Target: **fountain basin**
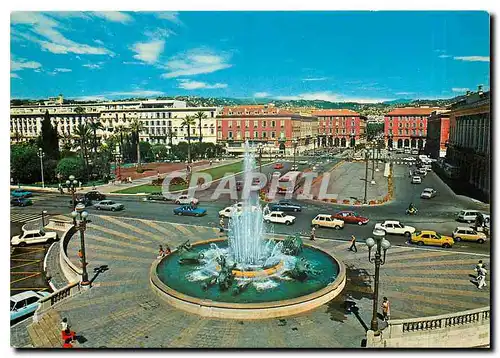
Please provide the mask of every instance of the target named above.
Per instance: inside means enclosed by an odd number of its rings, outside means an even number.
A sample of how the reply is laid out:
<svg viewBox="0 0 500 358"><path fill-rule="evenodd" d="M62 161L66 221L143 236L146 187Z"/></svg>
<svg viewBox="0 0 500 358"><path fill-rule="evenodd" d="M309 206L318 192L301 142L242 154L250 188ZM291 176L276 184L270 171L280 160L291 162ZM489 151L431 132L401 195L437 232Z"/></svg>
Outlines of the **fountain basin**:
<svg viewBox="0 0 500 358"><path fill-rule="evenodd" d="M206 317L230 319L246 319L250 320L263 319L293 315L314 309L326 303L341 293L346 283L345 268L344 264L333 256L312 245L304 245L303 255L306 259L316 263L323 271L323 276L301 282L290 280L280 281L278 286L263 290L257 290L251 287L241 294L234 297L230 292L219 292L218 288L205 291L200 288L200 282L189 282L184 275L190 270L194 270L192 265L190 269L183 265L177 265L178 256L175 251L170 255L164 258L156 260L151 267L151 286L155 293L171 305L179 309ZM265 275L271 276L282 268L284 262L278 264L265 270L247 271L240 271L243 279L254 273L265 279ZM202 251L208 248L212 242L222 247L227 241L223 239L214 239L192 244L193 250Z"/></svg>

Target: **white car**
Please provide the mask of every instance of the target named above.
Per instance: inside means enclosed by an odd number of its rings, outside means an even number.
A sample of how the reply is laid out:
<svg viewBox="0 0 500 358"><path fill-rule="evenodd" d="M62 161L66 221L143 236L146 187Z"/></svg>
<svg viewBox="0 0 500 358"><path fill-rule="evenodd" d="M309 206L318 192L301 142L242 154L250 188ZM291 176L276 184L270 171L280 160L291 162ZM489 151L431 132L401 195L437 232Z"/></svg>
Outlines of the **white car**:
<svg viewBox="0 0 500 358"><path fill-rule="evenodd" d="M187 205L185 204L197 205L199 202L199 200L195 198L191 197L190 197L187 195L180 195L175 201L176 205L177 204Z"/></svg>
<svg viewBox="0 0 500 358"><path fill-rule="evenodd" d="M278 171L274 171L276 172L273 172L272 176L274 177L278 177L278 179L281 175L282 174Z"/></svg>
<svg viewBox="0 0 500 358"><path fill-rule="evenodd" d="M435 190L431 188L425 188L421 194L420 197L424 199L429 199L435 196L436 196L437 193L436 190Z"/></svg>
<svg viewBox="0 0 500 358"><path fill-rule="evenodd" d="M403 159L406 161L410 161L411 162L416 161L416 158L412 157L407 157Z"/></svg>
<svg viewBox="0 0 500 358"><path fill-rule="evenodd" d="M303 165L307 165L308 164L307 160L301 160L297 162L299 163L297 164Z"/></svg>
<svg viewBox="0 0 500 358"><path fill-rule="evenodd" d="M299 169L298 165L292 165L290 170L293 171L298 171Z"/></svg>
<svg viewBox="0 0 500 358"><path fill-rule="evenodd" d="M333 228L337 230L343 229L344 225L344 221L339 219L334 218L332 215L326 214L319 214L312 220L311 225L312 226L316 228L321 227Z"/></svg>
<svg viewBox="0 0 500 358"><path fill-rule="evenodd" d="M11 240L11 245L16 246L24 246L28 244L49 243L55 242L58 238L57 233L53 232L46 232L42 229L38 230L29 230L25 231L20 235L13 236Z"/></svg>
<svg viewBox="0 0 500 358"><path fill-rule="evenodd" d="M413 176L412 179L412 184L421 184L422 182L421 177L419 176Z"/></svg>
<svg viewBox="0 0 500 358"><path fill-rule="evenodd" d="M289 215L288 215L281 211L275 211L263 216L266 223L270 223L270 222L283 224L290 225L294 223L296 219L296 217Z"/></svg>
<svg viewBox="0 0 500 358"><path fill-rule="evenodd" d="M225 208L219 211L219 217L231 218L234 214L239 214L243 211L242 207L243 209L242 203L237 203L237 204ZM255 211L258 209L257 206L252 206L250 210Z"/></svg>
<svg viewBox="0 0 500 358"><path fill-rule="evenodd" d="M478 213L481 213L483 215L484 223L489 226L490 220L490 214L482 213L477 210L461 210L457 215L457 220L459 221L466 222L470 223L475 222Z"/></svg>
<svg viewBox="0 0 500 358"><path fill-rule="evenodd" d="M398 221L396 221L387 220L382 223L378 223L375 225L375 229L383 230L387 233L385 234L403 235L408 236L408 237L415 232L415 228L410 226L405 225Z"/></svg>
<svg viewBox="0 0 500 358"><path fill-rule="evenodd" d="M17 320L35 312L39 305L39 301L50 294L49 292L45 292L41 291L36 292L31 290L22 292L10 297L10 318L11 322Z"/></svg>

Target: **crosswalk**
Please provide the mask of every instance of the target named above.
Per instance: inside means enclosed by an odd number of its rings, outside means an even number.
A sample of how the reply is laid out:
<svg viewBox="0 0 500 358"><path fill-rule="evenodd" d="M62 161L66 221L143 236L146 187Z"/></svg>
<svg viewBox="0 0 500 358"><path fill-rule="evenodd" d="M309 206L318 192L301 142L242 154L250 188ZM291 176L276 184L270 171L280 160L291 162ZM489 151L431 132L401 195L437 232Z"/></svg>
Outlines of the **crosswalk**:
<svg viewBox="0 0 500 358"><path fill-rule="evenodd" d="M41 214L39 213L17 213L11 212L10 219L11 222L22 223L37 219L41 219Z"/></svg>

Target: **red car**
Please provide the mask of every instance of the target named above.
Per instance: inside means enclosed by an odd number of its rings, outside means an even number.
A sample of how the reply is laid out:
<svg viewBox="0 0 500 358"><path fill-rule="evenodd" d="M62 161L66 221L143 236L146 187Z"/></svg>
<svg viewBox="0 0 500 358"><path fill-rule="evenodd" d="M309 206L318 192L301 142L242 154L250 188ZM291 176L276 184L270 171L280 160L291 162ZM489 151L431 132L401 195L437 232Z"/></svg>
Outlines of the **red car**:
<svg viewBox="0 0 500 358"><path fill-rule="evenodd" d="M358 215L356 212L350 211L341 211L332 216L334 217L334 218L342 220L347 223L351 223L361 225L367 224L369 221L369 219Z"/></svg>
<svg viewBox="0 0 500 358"><path fill-rule="evenodd" d="M274 169L282 169L284 167L282 163L277 163L274 165Z"/></svg>

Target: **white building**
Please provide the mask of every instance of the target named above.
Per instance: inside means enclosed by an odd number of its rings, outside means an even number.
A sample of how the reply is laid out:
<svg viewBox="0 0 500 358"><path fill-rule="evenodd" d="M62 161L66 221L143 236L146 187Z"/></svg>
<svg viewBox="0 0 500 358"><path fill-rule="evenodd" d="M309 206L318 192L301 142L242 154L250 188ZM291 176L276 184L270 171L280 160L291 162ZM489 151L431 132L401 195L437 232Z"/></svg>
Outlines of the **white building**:
<svg viewBox="0 0 500 358"><path fill-rule="evenodd" d="M202 121L202 141L216 143L216 117L221 112L221 108L215 107L187 107L186 102L174 100L145 100L141 101L126 101L100 102L85 104L56 104L51 101L45 105L11 106L10 131L12 141L28 140L39 136L41 129L41 124L47 110L53 126L57 128L59 135L63 138L73 137L78 124L89 123L98 121L102 123L104 130L98 130L97 135L102 139L106 139L115 132L121 126L128 128L134 119L141 120L144 128L140 135L141 140L152 143L170 144L174 145L187 140L187 128L180 125L186 116L193 116L199 112L203 112L206 117ZM193 141L199 140L198 120L195 120L196 125L192 127L190 136ZM84 111L77 110L80 106Z"/></svg>

